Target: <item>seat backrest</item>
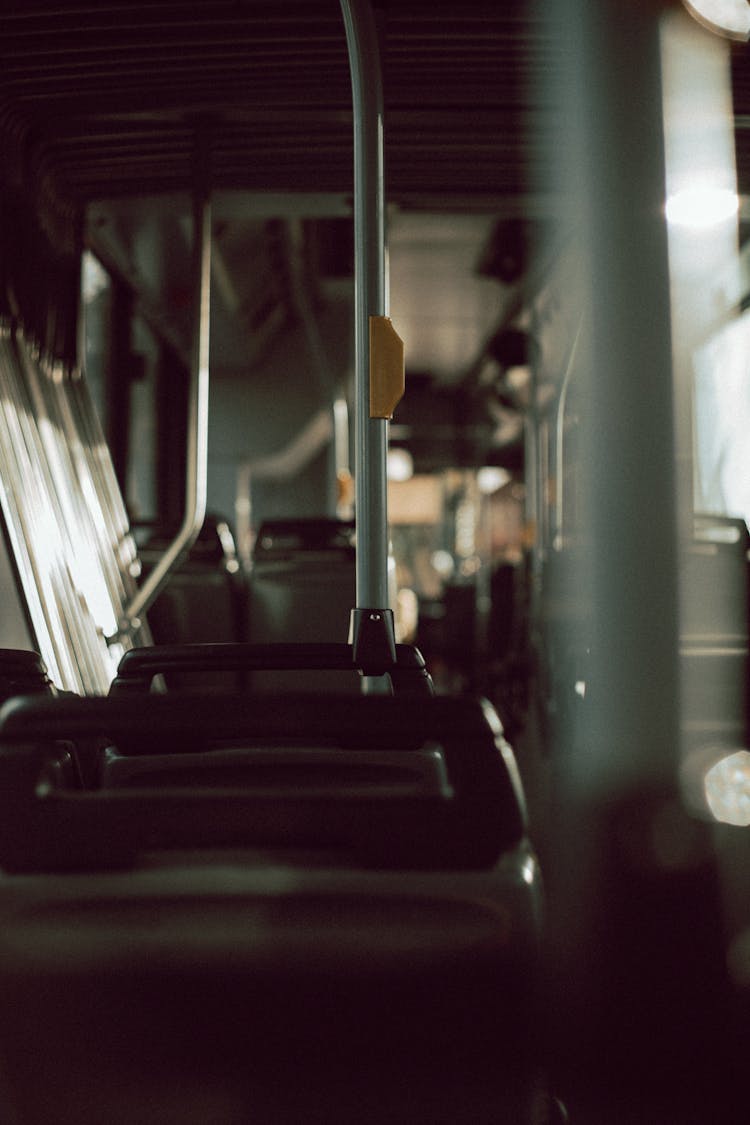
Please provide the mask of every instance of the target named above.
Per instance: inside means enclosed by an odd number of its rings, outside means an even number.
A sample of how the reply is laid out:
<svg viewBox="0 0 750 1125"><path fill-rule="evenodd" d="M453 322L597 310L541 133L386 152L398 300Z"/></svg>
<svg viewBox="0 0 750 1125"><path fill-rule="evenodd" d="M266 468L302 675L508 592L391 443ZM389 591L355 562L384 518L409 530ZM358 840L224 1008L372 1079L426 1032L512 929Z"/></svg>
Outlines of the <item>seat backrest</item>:
<svg viewBox="0 0 750 1125"><path fill-rule="evenodd" d="M345 541L339 546L326 545L313 539L309 548L289 548L292 532L287 536L280 535L259 553L250 577L248 619L248 638L252 643L303 642L344 643L347 639L351 611L355 604L355 562L353 550ZM255 690L287 690L290 686L299 690L360 690L357 680L334 682L328 672L307 671L291 686L288 675L272 672L253 673L252 685Z"/></svg>

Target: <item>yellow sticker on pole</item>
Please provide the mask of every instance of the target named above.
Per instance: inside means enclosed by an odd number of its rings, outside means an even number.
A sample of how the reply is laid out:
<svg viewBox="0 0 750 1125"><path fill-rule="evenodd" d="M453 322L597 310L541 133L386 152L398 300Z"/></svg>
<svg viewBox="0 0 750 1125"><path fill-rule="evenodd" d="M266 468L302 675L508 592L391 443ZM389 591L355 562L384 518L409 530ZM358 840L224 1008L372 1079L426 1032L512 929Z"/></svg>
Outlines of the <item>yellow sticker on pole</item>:
<svg viewBox="0 0 750 1125"><path fill-rule="evenodd" d="M369 316L370 377L370 418L390 419L397 404L403 396L405 388L405 367L403 342L393 327L390 318L383 316Z"/></svg>

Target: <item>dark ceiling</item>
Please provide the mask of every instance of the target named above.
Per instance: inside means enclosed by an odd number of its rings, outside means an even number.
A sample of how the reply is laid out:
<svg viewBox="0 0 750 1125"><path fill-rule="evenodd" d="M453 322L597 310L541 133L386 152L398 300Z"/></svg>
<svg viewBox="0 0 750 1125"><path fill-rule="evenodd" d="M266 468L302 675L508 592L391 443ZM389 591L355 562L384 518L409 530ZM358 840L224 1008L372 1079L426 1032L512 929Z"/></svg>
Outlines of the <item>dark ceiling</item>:
<svg viewBox="0 0 750 1125"><path fill-rule="evenodd" d="M5 0L0 13L0 138L5 156L5 175L19 183L32 181L47 200L77 207L93 199L183 190L190 185L194 120L208 117L212 123L214 184L217 189L340 191L351 185L350 89L343 24L337 0L127 0ZM554 134L554 118L541 92L556 43L533 0L388 0L375 5L382 33L389 195L400 202L455 205L468 201L511 211L538 181L540 157ZM750 57L745 47L735 47L733 68L741 191L750 191Z"/></svg>
<svg viewBox="0 0 750 1125"><path fill-rule="evenodd" d="M181 324L171 325L172 290L184 286L189 239L181 239L172 199L192 187L196 136L210 137L213 193L242 193L255 202L214 227L216 256L225 284L216 286L233 316L213 337L222 344L214 359L228 370L245 367L259 326L246 323L248 259L258 272L258 253L247 253L247 239L265 232L263 198L306 193L328 207L335 193L333 215L347 215L352 182L351 88L343 21L338 0L4 0L0 8L0 185L35 205L60 248L76 246L84 210L99 240L89 240L100 254L105 243L150 308L151 318L180 343ZM557 137L564 134L549 89L562 39L551 31L550 0L373 0L381 41L385 107L387 196L396 206L390 225L393 296L412 369L454 385L475 371L493 333L515 315L513 282L519 271L489 270L495 281L477 278L475 270L493 229L526 240L530 223L550 216L550 192L543 175ZM731 47L740 192L750 194L750 47ZM137 236L155 196L161 196L162 238L171 238L169 275L154 283L159 268L146 262L141 283L134 279ZM39 269L27 269L28 305L37 293ZM637 0L661 9L679 0ZM450 224L434 222L438 211L454 215Z"/></svg>
<svg viewBox="0 0 750 1125"><path fill-rule="evenodd" d="M337 0L218 0L212 3L163 0L77 0L16 3L6 0L0 18L0 127L4 148L12 151L11 175L32 168L45 189L75 204L120 194L180 191L190 184L194 120L208 117L212 125L214 186L218 189L340 191L351 187L351 97L343 22ZM376 8L382 33L387 132L388 194L402 202L480 197L491 204L523 194L533 179L536 154L544 132L536 92L544 54L540 23L525 0L479 2L406 0Z"/></svg>

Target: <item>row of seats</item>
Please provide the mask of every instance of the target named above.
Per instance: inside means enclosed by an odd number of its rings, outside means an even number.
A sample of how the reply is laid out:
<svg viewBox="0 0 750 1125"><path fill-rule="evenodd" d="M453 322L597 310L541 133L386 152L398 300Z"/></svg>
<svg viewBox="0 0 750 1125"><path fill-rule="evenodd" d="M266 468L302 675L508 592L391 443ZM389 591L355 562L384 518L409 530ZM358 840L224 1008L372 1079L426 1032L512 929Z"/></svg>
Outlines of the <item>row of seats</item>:
<svg viewBox="0 0 750 1125"><path fill-rule="evenodd" d="M188 558L175 570L148 614L154 640L161 644L224 642L261 644L299 642L341 643L347 640L350 614L355 602L354 524L333 519L276 520L263 523L256 538L251 574L240 571L229 528L223 520L210 516ZM320 669L297 670L295 680L282 671L245 671L243 677L233 676L232 684L257 691L286 690L303 681L305 689L359 692L357 676L345 677ZM147 568L157 560L168 538L152 537L140 552ZM203 674L199 686L223 690L227 683L226 674ZM171 672L170 686L195 686L199 683L190 672Z"/></svg>
<svg viewBox="0 0 750 1125"><path fill-rule="evenodd" d="M106 641L134 588L119 495L109 504L110 472L97 469L101 437L68 408L80 389L70 376L54 382L17 337L8 337L2 356L6 414L23 427L30 457L26 482L41 481L39 491L24 490L18 451L0 446L18 484L4 515L17 517L10 549L25 545L31 575L43 582L43 552L23 514L33 494L39 531L84 496L104 513L92 563L109 582L103 622L77 610L55 632L54 659L67 637L72 665L80 658L89 678L50 676L40 656L25 649L0 654L0 1011L0 1095L9 1119L23 1123L240 1122L530 1122L538 1118L538 1049L534 1041L540 888L513 757L493 710L481 702L434 697L419 653L399 645L394 665L357 668L344 638L353 598L353 551L347 533L294 543L288 528L260 534L248 605L244 582L226 554L204 539L152 608L151 626L197 638L210 626L209 644L135 648L128 637L108 696L115 645ZM74 553L59 571L71 585L45 609L79 605L87 579ZM355 696L361 671L390 677L394 695ZM301 694L320 675L354 685L351 693ZM226 644L217 643L217 626L231 632ZM27 401L28 384L37 387L39 402ZM307 581L298 582L301 554Z"/></svg>
<svg viewBox="0 0 750 1125"><path fill-rule="evenodd" d="M0 895L0 993L6 1018L0 1024L0 1059L23 1121L265 1122L529 1122L538 1120L540 1095L535 1007L540 913L540 879L529 843L515 763L492 708L477 701L435 697L414 649L398 650L405 681L419 692L391 696L277 695L150 692L152 681L167 664L292 662L344 667L353 660L348 646L209 646L132 650L123 661L109 698L55 697L40 662L27 654L7 654L8 692L37 685L35 694L11 695L0 711L0 860L8 893ZM34 1081L28 1062L30 1045L45 1061L45 1081Z"/></svg>
<svg viewBox="0 0 750 1125"><path fill-rule="evenodd" d="M250 576L241 573L229 527L222 518L210 515L186 560L175 570L148 615L156 643L250 640L254 643L301 641L341 642L347 639L350 611L355 601L353 523L329 518L267 521L258 531ZM139 551L147 571L157 561L169 541L169 535L151 535Z"/></svg>

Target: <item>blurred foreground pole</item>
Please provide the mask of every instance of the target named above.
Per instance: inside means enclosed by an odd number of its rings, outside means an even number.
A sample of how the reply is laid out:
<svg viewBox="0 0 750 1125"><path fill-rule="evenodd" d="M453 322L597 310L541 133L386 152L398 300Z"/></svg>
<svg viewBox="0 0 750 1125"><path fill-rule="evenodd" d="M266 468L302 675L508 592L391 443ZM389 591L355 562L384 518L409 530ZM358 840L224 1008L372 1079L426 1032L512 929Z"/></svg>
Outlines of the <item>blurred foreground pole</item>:
<svg viewBox="0 0 750 1125"><path fill-rule="evenodd" d="M663 5L647 0L559 0L543 7L562 67L554 94L562 125L555 138L553 186L564 198L564 220L582 252L584 322L577 373L581 419L580 463L575 466L583 515L575 562L557 595L565 603L583 606L569 644L588 669L574 717L555 740L557 819L550 884L551 1050L576 1122L676 1122L723 1121L717 1102L727 1091L715 1088L718 1060L717 1021L723 994L719 915L704 827L686 818L679 803L677 784L679 741L677 581L678 568L669 293L659 31Z"/></svg>

